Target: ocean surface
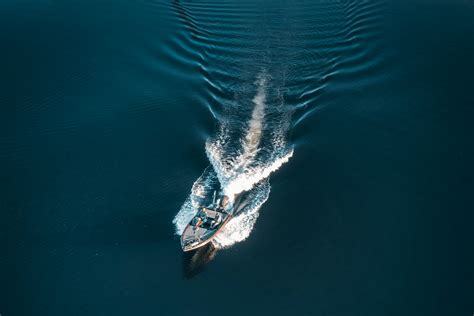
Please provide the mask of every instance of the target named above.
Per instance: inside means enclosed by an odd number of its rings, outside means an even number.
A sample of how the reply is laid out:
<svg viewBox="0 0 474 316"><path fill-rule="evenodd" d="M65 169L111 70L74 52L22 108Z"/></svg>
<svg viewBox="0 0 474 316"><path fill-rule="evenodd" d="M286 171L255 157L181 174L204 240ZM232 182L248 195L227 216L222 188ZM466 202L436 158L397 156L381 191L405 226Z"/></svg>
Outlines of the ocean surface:
<svg viewBox="0 0 474 316"><path fill-rule="evenodd" d="M126 0L1 0L0 13L0 316L193 315L404 316L408 315L471 316L474 312L474 77L474 2L469 0L369 0L182 1ZM181 253L179 234L200 205L219 187L230 196L243 196L236 216L210 246L190 255Z"/></svg>

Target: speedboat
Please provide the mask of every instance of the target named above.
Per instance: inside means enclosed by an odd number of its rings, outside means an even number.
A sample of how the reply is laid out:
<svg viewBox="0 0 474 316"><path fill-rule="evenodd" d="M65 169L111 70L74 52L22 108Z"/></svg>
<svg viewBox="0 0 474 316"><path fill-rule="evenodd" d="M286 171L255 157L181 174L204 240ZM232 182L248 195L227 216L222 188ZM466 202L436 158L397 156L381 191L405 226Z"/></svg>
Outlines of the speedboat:
<svg viewBox="0 0 474 316"><path fill-rule="evenodd" d="M199 207L197 213L186 227L181 236L181 244L182 248L185 252L197 249L211 242L215 237L232 217L233 207L228 196L222 194L216 199L216 192L215 190L212 203L206 207Z"/></svg>

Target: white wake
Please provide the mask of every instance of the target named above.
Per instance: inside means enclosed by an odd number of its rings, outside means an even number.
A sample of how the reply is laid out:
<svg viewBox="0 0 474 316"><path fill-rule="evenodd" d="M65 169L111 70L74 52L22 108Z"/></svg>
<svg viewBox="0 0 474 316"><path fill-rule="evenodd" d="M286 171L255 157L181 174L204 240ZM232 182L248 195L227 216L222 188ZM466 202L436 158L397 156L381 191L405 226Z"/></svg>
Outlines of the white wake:
<svg viewBox="0 0 474 316"><path fill-rule="evenodd" d="M214 245L219 248L228 247L247 238L251 232L258 217L260 208L268 198L270 192L269 175L278 169L292 157L294 151L287 146L283 136L289 126L288 117L284 116L279 117L280 121L274 119L270 122L266 121L268 117L268 94L270 88L277 89L269 85L270 77L263 71L258 77L255 83L256 93L252 101L253 108L245 129L236 149L228 146L231 141L231 124L222 124L216 136L206 142L206 152L211 164L196 181L193 185L190 195L184 203L173 221L176 227L176 233L180 236L188 223L195 216L198 207L206 205L206 198L212 195L213 191L220 188L233 201L238 194L246 191L245 204L238 207L238 212L226 225L213 241ZM267 136L265 147L262 143Z"/></svg>

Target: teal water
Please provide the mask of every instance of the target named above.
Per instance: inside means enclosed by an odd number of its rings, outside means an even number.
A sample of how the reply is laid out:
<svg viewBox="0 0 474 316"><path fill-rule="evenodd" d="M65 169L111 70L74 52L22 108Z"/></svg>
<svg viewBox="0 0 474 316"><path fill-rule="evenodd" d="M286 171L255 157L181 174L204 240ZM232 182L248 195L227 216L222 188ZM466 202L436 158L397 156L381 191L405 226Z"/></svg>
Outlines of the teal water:
<svg viewBox="0 0 474 316"><path fill-rule="evenodd" d="M427 315L470 315L474 312L473 263L473 115L472 74L474 70L474 5L468 1L279 1L151 1L147 0L61 1L6 0L0 3L0 106L0 315L7 315ZM185 215L199 185L217 181L225 190L249 194L241 216L219 240L218 249L187 256L181 253L178 235L180 214Z"/></svg>

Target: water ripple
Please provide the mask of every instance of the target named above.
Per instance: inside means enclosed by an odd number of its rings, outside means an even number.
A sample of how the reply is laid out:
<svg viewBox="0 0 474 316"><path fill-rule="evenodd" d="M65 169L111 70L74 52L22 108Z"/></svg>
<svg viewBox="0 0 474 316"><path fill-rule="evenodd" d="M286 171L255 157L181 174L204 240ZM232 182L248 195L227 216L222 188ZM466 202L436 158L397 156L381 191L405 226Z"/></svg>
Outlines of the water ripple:
<svg viewBox="0 0 474 316"><path fill-rule="evenodd" d="M364 89L382 79L387 64L383 49L375 39L379 36L381 27L381 16L386 7L384 1L302 1L289 7L283 3L270 1L254 2L206 1L198 3L174 0L171 5L174 16L181 22L181 29L166 49L172 60L181 64L198 65L198 70L192 74L202 82L204 89L199 100L217 122L216 134L210 136L206 149L215 174L202 176L217 178L224 191L233 192L254 190L261 203L248 210L249 214L240 224L232 223L232 232L218 242L223 247L247 237L258 215L258 210L268 196L270 188L268 183L262 186L261 181L268 181L267 177L281 165L278 161L286 162L293 153L291 137L292 128L308 120L323 108L331 104L330 100L351 89ZM193 193L179 215L178 233L192 212ZM201 178L194 185L200 187L207 185Z"/></svg>

